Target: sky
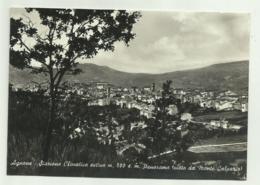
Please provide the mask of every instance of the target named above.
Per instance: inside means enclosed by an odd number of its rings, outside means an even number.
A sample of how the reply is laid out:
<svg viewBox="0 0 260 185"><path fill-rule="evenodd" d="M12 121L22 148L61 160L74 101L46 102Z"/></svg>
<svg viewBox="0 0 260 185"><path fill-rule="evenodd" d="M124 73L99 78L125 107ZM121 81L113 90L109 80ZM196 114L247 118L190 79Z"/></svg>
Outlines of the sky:
<svg viewBox="0 0 260 185"><path fill-rule="evenodd" d="M151 11L141 11L142 16L138 22L134 25L133 31L137 36L131 41L129 47L119 42L115 43L115 52L107 52L101 51L92 59L79 60L80 63L93 63L98 65L107 66L117 70L136 73L161 73L184 70L203 67L218 63L231 62L249 59L250 15L243 13L216 13L188 12ZM11 11L11 16L19 16L23 12L16 9L15 11Z"/></svg>

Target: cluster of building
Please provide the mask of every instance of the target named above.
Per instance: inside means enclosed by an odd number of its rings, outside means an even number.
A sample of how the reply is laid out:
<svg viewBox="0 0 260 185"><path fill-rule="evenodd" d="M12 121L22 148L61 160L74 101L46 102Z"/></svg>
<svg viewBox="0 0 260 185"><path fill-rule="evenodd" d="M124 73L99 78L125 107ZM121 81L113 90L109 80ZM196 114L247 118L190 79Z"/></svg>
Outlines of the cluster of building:
<svg viewBox="0 0 260 185"><path fill-rule="evenodd" d="M188 102L200 105L200 107L205 108L212 108L218 111L238 110L242 112L247 112L248 110L248 96L243 94L238 94L229 90L225 91L216 91L208 90L210 91L200 90L186 90L186 91L182 89L173 89L173 94L174 94L176 98L180 99L182 103Z"/></svg>
<svg viewBox="0 0 260 185"><path fill-rule="evenodd" d="M218 119L220 120L211 120L207 122L200 122L192 120L191 122L197 124L203 124L207 129L212 130L216 129L221 128L225 130L239 131L240 129L244 127L245 126L235 124L231 124L228 120L222 119Z"/></svg>
<svg viewBox="0 0 260 185"><path fill-rule="evenodd" d="M151 113L154 109L154 105L155 101L161 98L161 94L162 90L155 88L155 84L146 87L140 88L134 87L130 88L126 88L114 87L107 83L100 83L96 83L96 89L100 92L91 94L97 97L90 101L90 105L107 105L112 102L124 108L135 108L139 109L142 114L151 117ZM221 111L238 110L242 112L248 112L248 98L247 94L240 94L233 92L229 90L223 91L203 90L195 89L197 90L172 89L171 92L175 98L179 99L183 103L187 102L199 105L202 108L212 108L217 111ZM176 111L173 104L170 111L173 115Z"/></svg>
<svg viewBox="0 0 260 185"><path fill-rule="evenodd" d="M156 88L154 83L149 86L141 87L133 87L129 88L125 87L117 87L109 83L105 82L90 82L88 83L74 83L68 86L69 88L65 89L64 98L65 98L71 94L76 94L87 100L90 106L104 106L113 103L123 108L135 108L140 110L140 114L144 115L150 118L154 109L155 101L162 97L162 89ZM229 90L224 91L212 90L186 89L182 89L172 88L171 91L172 95L183 103L187 102L199 105L202 108L211 108L217 111L221 111L238 110L242 112L248 112L248 98L247 94L238 94ZM34 85L25 88L31 91L35 91L39 90L39 86ZM176 108L173 104L169 109L170 114L176 114ZM20 87L13 87L14 90L18 90Z"/></svg>

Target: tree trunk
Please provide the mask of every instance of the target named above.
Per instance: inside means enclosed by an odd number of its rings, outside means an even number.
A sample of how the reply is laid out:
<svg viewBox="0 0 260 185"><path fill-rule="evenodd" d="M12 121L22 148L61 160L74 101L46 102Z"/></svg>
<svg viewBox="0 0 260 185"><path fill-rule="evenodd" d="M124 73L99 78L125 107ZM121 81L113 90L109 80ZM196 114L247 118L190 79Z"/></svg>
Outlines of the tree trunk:
<svg viewBox="0 0 260 185"><path fill-rule="evenodd" d="M43 152L43 160L46 161L48 160L49 156L50 146L52 137L52 133L53 127L55 116L55 103L54 103L55 101L52 97L51 99L50 105L49 116L48 125L46 130L44 143Z"/></svg>
<svg viewBox="0 0 260 185"><path fill-rule="evenodd" d="M50 100L49 113L48 124L46 129L44 141L43 146L43 159L44 161L48 161L49 157L51 143L52 137L53 126L55 118L56 100L54 89L54 87L52 83L51 82L50 89Z"/></svg>

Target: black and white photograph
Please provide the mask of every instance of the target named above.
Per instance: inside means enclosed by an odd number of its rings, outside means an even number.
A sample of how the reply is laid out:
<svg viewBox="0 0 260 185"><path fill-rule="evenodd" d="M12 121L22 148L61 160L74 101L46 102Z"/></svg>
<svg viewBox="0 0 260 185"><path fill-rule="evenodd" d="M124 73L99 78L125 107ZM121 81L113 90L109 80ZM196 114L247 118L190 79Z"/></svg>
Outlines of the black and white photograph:
<svg viewBox="0 0 260 185"><path fill-rule="evenodd" d="M248 108L248 95L250 52L250 14L241 12L165 11L114 9L86 9L34 8L10 8L9 81L7 157L7 175L121 178L240 180L247 180Z"/></svg>

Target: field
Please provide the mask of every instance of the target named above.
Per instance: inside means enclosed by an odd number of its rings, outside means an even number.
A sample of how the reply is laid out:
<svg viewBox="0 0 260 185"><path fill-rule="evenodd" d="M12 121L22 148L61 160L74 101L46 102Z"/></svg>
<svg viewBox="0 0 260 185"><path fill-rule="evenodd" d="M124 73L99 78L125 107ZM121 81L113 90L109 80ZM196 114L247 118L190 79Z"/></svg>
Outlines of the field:
<svg viewBox="0 0 260 185"><path fill-rule="evenodd" d="M246 151L222 152L214 152L196 153L187 151L183 156L186 160L189 160L194 162L197 161L220 161L225 162L228 164L234 164L234 162L237 166L237 164L242 162L246 162L247 154L247 152Z"/></svg>
<svg viewBox="0 0 260 185"><path fill-rule="evenodd" d="M226 136L218 137L214 137L207 139L202 139L197 141L194 145L194 146L205 145L210 145L221 144L234 143L247 142L247 135L243 134L245 135L238 135Z"/></svg>

